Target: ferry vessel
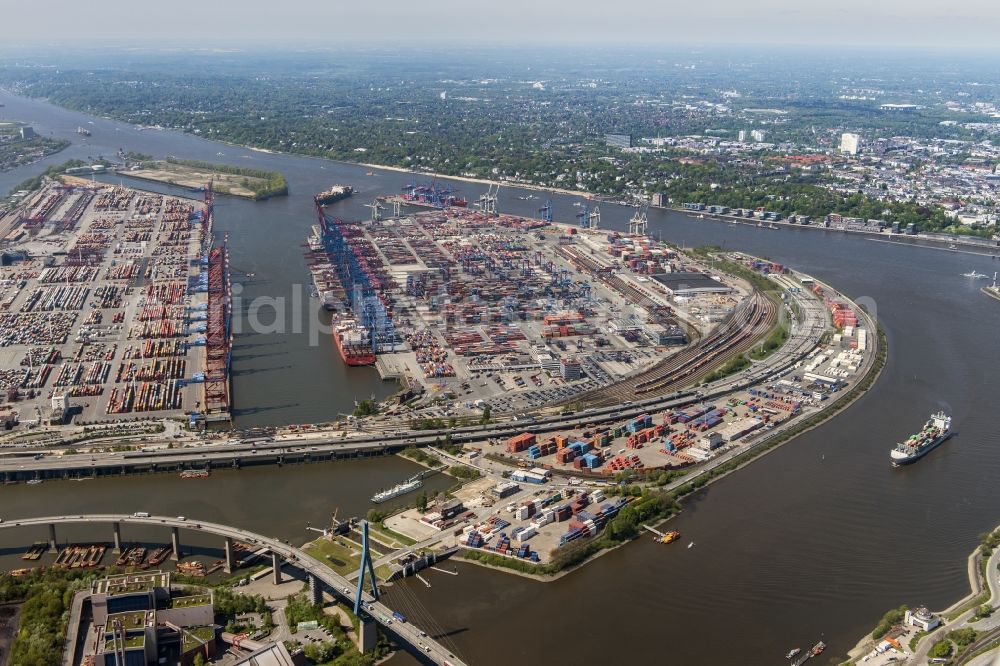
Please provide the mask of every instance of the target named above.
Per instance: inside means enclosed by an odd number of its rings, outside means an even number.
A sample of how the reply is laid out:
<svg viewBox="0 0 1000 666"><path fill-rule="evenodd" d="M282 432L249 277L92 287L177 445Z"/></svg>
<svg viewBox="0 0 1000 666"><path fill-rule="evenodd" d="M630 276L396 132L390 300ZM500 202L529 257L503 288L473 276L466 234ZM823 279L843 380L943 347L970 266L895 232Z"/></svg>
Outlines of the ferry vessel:
<svg viewBox="0 0 1000 666"><path fill-rule="evenodd" d="M335 324L333 339L337 349L344 363L350 366L362 366L371 365L376 362L376 356L372 348L368 329L360 323L352 319L343 319Z"/></svg>
<svg viewBox="0 0 1000 666"><path fill-rule="evenodd" d="M316 204L321 205L331 204L351 196L354 192L352 185L343 185L335 184L330 189L315 195L314 200Z"/></svg>
<svg viewBox="0 0 1000 666"><path fill-rule="evenodd" d="M372 496L371 501L375 503L380 503L411 492L422 487L422 480L419 474L387 490L379 492Z"/></svg>
<svg viewBox="0 0 1000 666"><path fill-rule="evenodd" d="M913 463L921 458L951 436L951 417L941 412L932 415L919 433L912 435L905 441L898 444L891 452L890 457L892 465L896 467Z"/></svg>

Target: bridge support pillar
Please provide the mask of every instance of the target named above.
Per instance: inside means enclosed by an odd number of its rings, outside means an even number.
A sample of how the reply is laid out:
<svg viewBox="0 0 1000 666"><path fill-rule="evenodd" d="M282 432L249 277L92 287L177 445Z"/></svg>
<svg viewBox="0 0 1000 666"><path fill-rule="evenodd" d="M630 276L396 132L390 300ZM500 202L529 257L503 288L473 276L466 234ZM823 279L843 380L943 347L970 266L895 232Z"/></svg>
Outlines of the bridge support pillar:
<svg viewBox="0 0 1000 666"><path fill-rule="evenodd" d="M280 585L282 581L281 565L282 563L280 557L276 552L272 552L271 554L273 574L273 583L276 585Z"/></svg>
<svg viewBox="0 0 1000 666"><path fill-rule="evenodd" d="M224 542L225 558L225 564L224 569L225 573L230 574L232 573L234 566L233 543L232 539L230 537L226 537Z"/></svg>
<svg viewBox="0 0 1000 666"><path fill-rule="evenodd" d="M357 643L358 650L363 653L369 653L375 649L377 642L377 627L376 622L370 617L364 616L359 619Z"/></svg>
<svg viewBox="0 0 1000 666"><path fill-rule="evenodd" d="M308 576L308 586L309 598L312 604L317 605L322 604L322 593L320 581L314 575L310 574Z"/></svg>
<svg viewBox="0 0 1000 666"><path fill-rule="evenodd" d="M56 527L54 523L50 523L48 526L49 530L49 553L56 553L58 550L57 544Z"/></svg>
<svg viewBox="0 0 1000 666"><path fill-rule="evenodd" d="M114 545L113 552L117 554L121 554L121 532L120 523L116 522L113 525L113 537Z"/></svg>
<svg viewBox="0 0 1000 666"><path fill-rule="evenodd" d="M180 551L179 530L177 526L171 528L171 544L172 548L171 559L175 561L179 560L181 555Z"/></svg>

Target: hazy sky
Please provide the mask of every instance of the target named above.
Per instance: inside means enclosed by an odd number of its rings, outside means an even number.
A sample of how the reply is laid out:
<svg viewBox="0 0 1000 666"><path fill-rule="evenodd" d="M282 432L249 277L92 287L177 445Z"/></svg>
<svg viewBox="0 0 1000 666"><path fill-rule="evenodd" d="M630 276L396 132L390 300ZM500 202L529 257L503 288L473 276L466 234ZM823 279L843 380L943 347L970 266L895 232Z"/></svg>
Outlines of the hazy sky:
<svg viewBox="0 0 1000 666"><path fill-rule="evenodd" d="M325 41L331 45L368 39L380 42L433 40L445 45L453 41L538 42L633 41L668 45L732 41L752 43L890 44L918 47L996 47L1000 40L1000 0L655 0L349 0L96 0L50 0L37 4L1 0L7 20L0 29L0 41L135 40L187 38L224 40Z"/></svg>

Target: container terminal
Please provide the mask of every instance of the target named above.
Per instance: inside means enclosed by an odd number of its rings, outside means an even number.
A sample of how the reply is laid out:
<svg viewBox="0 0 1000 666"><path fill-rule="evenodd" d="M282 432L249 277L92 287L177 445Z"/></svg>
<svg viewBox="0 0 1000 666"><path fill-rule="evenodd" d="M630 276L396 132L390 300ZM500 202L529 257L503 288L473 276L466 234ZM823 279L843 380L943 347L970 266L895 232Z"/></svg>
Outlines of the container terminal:
<svg viewBox="0 0 1000 666"><path fill-rule="evenodd" d="M0 416L8 422L29 425L103 422L146 417L228 421L230 410L229 366L231 345L228 252L225 244L211 245L211 185L206 186L204 202L67 177L61 182L50 181L0 220L3 260L0 269L0 385L4 402Z"/></svg>
<svg viewBox="0 0 1000 666"><path fill-rule="evenodd" d="M343 221L317 205L319 221L304 247L316 297L333 315L334 343L346 365L375 365L383 378L400 380L407 388L411 413L451 395L458 412L480 413L487 404L496 413L560 402L543 397L544 390L557 389L563 401L607 388L626 378L643 375L645 393L662 392L734 350L730 342L748 344L774 322L775 307L743 280L714 270L694 257L641 233L625 234L599 229L599 214L586 213L586 227L452 206L384 219L376 200L371 221Z"/></svg>

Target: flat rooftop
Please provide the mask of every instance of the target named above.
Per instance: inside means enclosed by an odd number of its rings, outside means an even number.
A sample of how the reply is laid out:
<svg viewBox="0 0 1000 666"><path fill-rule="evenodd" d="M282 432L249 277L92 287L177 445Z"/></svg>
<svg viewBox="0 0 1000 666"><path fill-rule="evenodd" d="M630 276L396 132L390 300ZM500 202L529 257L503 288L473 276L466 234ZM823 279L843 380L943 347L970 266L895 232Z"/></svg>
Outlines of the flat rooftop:
<svg viewBox="0 0 1000 666"><path fill-rule="evenodd" d="M171 601L171 608L186 608L196 606L212 604L212 594L199 594L197 595L191 595L175 597Z"/></svg>
<svg viewBox="0 0 1000 666"><path fill-rule="evenodd" d="M112 576L96 581L92 584L92 593L103 593L111 596L116 595L131 594L139 592L147 592L155 588L169 588L170 582L170 572L155 571L138 574L127 574L116 576Z"/></svg>
<svg viewBox="0 0 1000 666"><path fill-rule="evenodd" d="M650 276L655 280L672 291L676 292L709 290L730 291L731 288L706 273L694 272L674 272L670 273L655 274Z"/></svg>
<svg viewBox="0 0 1000 666"><path fill-rule="evenodd" d="M215 636L215 628L211 626L192 626L182 628L182 654L214 640Z"/></svg>
<svg viewBox="0 0 1000 666"><path fill-rule="evenodd" d="M106 634L112 633L116 622L121 624L127 632L143 630L147 624L155 624L155 611L130 611L111 614L107 617L104 628Z"/></svg>
<svg viewBox="0 0 1000 666"><path fill-rule="evenodd" d="M125 637L124 646L125 649L130 649L143 648L145 644L145 636L143 633L138 635ZM113 652L115 649L115 641L112 639L107 639L104 644L104 652Z"/></svg>

